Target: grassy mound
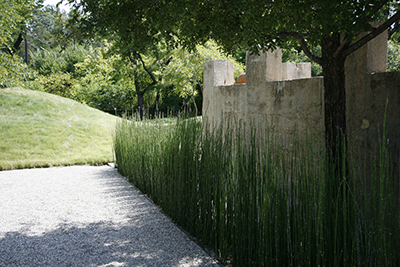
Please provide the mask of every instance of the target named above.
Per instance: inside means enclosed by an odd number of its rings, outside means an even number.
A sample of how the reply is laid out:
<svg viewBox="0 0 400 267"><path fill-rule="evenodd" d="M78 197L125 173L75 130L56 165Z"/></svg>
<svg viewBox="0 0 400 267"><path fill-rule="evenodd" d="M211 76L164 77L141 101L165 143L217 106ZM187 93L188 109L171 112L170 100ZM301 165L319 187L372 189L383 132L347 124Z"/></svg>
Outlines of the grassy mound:
<svg viewBox="0 0 400 267"><path fill-rule="evenodd" d="M112 137L117 117L89 107L72 100L47 93L16 88L0 89L0 170L23 168L41 167L82 164L100 164L113 161Z"/></svg>

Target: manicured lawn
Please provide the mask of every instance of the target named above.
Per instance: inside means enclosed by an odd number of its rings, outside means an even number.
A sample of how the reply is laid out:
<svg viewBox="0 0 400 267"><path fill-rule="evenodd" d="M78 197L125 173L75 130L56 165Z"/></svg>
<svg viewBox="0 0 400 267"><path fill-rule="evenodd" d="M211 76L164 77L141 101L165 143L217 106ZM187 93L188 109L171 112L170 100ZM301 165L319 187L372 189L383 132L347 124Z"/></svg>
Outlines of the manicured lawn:
<svg viewBox="0 0 400 267"><path fill-rule="evenodd" d="M0 170L23 168L41 167L82 164L100 164L113 161L112 137L115 127L117 117L111 115L89 107L72 100L43 92L14 88L0 89Z"/></svg>

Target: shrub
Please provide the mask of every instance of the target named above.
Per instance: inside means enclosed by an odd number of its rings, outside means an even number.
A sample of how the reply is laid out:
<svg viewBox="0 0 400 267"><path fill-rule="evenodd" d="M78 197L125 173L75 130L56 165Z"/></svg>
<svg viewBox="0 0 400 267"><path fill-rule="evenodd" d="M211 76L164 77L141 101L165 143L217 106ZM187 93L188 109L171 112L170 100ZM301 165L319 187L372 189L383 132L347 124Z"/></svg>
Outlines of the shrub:
<svg viewBox="0 0 400 267"><path fill-rule="evenodd" d="M35 85L31 85L31 89L35 89L65 97L73 99L76 99L77 97L76 91L74 89L75 80L70 77L72 76L68 73L64 73L60 72L58 73L50 74L49 76L39 75L35 81Z"/></svg>
<svg viewBox="0 0 400 267"><path fill-rule="evenodd" d="M35 72L29 69L26 65L19 57L15 55L14 57L8 54L0 52L0 87L11 87L24 86L26 82L32 80L35 76Z"/></svg>

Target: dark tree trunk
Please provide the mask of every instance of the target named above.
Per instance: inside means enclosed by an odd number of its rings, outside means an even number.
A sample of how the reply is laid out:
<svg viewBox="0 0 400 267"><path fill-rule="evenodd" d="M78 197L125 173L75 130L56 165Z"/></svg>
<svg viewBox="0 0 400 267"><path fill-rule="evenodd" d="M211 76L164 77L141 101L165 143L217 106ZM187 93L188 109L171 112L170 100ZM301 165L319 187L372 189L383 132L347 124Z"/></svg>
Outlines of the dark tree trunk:
<svg viewBox="0 0 400 267"><path fill-rule="evenodd" d="M134 55L140 60L144 69L149 76L153 82L142 90L138 79L138 75L137 70L134 70L135 87L138 98L138 105L140 117L141 122L143 120L144 100L144 95L148 89L157 84L157 80L156 79L152 72L147 68L145 63L142 57L138 51L133 50ZM130 61L133 65L138 65L138 63L132 55L128 57Z"/></svg>
<svg viewBox="0 0 400 267"><path fill-rule="evenodd" d="M160 93L158 89L157 92L155 102L155 114L157 118L159 115L159 105Z"/></svg>
<svg viewBox="0 0 400 267"><path fill-rule="evenodd" d="M324 89L325 133L325 141L328 159L327 157L328 162L332 168L335 178L336 176L340 182L346 175L346 146L346 101L345 78L345 70L344 65L345 61L345 57L340 54L335 56L334 53L340 45L340 36L337 34L325 39L321 47L322 49L322 64L324 79Z"/></svg>
<svg viewBox="0 0 400 267"><path fill-rule="evenodd" d="M22 33L20 33L16 41L13 46L13 50L14 54L17 50L19 50L21 44L24 39Z"/></svg>
<svg viewBox="0 0 400 267"><path fill-rule="evenodd" d="M144 92L137 92L138 100L138 105L140 118L141 122L143 119L144 103Z"/></svg>
<svg viewBox="0 0 400 267"><path fill-rule="evenodd" d="M194 96L194 94L192 94L191 97L194 104L195 112L195 116L197 119L198 114L198 110L196 102Z"/></svg>
<svg viewBox="0 0 400 267"><path fill-rule="evenodd" d="M29 61L28 60L28 48L27 35L27 31L25 28L25 37L24 41L25 45L25 62L28 66Z"/></svg>
<svg viewBox="0 0 400 267"><path fill-rule="evenodd" d="M138 80L138 76L135 70L134 75L135 82L134 80L136 94L137 94L138 101L138 105L140 118L141 122L143 119L144 101L144 98L145 90L141 90L141 88L140 84Z"/></svg>
<svg viewBox="0 0 400 267"><path fill-rule="evenodd" d="M336 219L338 223L337 225L333 223L330 216L323 216L328 229L335 229L342 234L351 227L347 218L342 215L345 213L349 213L353 212L351 208L347 208L342 202L344 198L348 193L347 174L348 173L346 131L346 101L345 78L345 57L340 54L334 55L340 45L340 37L333 35L325 39L321 46L322 53L321 62L324 78L324 98L325 136L326 158L327 164L325 182L325 214L337 214ZM327 240L342 242L335 235L334 231L327 230ZM327 256L332 258L336 255L328 253ZM339 265L344 264L339 258ZM346 207L346 211L341 210Z"/></svg>
<svg viewBox="0 0 400 267"><path fill-rule="evenodd" d="M7 52L12 56L14 56L15 52L17 52L19 49L21 44L24 39L22 33L20 33L12 48L10 48L10 47L6 45L7 49Z"/></svg>

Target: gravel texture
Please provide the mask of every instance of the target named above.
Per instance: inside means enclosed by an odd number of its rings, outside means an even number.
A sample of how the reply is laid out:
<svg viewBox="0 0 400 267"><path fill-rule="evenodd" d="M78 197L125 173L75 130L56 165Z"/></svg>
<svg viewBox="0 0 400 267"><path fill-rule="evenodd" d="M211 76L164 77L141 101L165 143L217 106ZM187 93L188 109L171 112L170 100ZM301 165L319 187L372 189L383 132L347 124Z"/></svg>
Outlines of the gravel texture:
<svg viewBox="0 0 400 267"><path fill-rule="evenodd" d="M114 169L108 166L95 167L89 166L73 166L58 168L17 170L0 172L0 266L220 266L216 260L211 257L194 242L152 203L146 196L141 193Z"/></svg>

